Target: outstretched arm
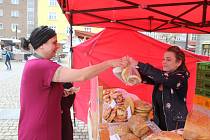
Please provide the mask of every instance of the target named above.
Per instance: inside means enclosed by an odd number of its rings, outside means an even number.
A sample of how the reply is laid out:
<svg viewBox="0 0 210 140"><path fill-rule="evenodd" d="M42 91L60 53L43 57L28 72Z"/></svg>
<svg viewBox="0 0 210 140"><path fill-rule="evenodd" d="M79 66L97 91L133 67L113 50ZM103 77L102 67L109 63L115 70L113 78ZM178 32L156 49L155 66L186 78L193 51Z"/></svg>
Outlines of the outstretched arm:
<svg viewBox="0 0 210 140"><path fill-rule="evenodd" d="M52 82L71 82L82 81L90 79L96 76L107 69L111 67L118 67L116 66L124 67L126 66L128 62L121 59L115 59L113 60L108 60L98 64L87 67L80 69L72 69L60 66L56 71L52 80L54 81Z"/></svg>

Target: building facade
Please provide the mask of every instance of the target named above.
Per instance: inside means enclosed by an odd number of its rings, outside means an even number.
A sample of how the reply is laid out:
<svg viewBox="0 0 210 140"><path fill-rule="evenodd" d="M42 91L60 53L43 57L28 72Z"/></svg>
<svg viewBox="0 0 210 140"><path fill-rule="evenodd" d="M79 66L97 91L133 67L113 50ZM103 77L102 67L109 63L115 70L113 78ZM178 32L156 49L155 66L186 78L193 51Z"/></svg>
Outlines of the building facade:
<svg viewBox="0 0 210 140"><path fill-rule="evenodd" d="M34 28L36 28L38 26L37 19L38 18L37 15L37 0L27 0L27 37L29 37Z"/></svg>
<svg viewBox="0 0 210 140"><path fill-rule="evenodd" d="M26 37L27 33L27 0L0 0L0 37L3 38L13 38Z"/></svg>
<svg viewBox="0 0 210 140"><path fill-rule="evenodd" d="M69 31L69 24L58 3L57 4L57 0L37 0L38 2L37 16L38 22L38 26L46 25L55 30L57 34L58 40L58 42L62 42L66 40L67 40L67 34Z"/></svg>
<svg viewBox="0 0 210 140"><path fill-rule="evenodd" d="M210 35L208 34L190 34L182 33L184 34L178 33L166 33L146 32L142 32L145 34L160 41L173 45L175 45L180 46L180 47L196 53L197 54L205 55L210 56Z"/></svg>
<svg viewBox="0 0 210 140"><path fill-rule="evenodd" d="M57 4L57 0L48 0L42 1L44 0L38 0L38 14L37 12L38 18L38 26L44 25L48 25L48 26L56 31L58 39L58 41L63 43L69 41L70 31L70 26L58 3ZM78 30L83 31L96 33L102 30L102 29L95 28L89 27L79 26L75 26L74 25L73 30Z"/></svg>

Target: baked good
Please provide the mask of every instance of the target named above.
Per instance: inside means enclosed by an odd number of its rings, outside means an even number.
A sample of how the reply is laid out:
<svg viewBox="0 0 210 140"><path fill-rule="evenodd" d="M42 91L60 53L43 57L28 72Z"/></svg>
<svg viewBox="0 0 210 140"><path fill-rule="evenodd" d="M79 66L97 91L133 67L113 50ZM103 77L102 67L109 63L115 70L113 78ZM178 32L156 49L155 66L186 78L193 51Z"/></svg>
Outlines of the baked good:
<svg viewBox="0 0 210 140"><path fill-rule="evenodd" d="M121 74L122 79L126 84L130 85L134 85L140 83L142 80L138 72L134 73L132 73L132 68L131 67L128 67L124 68Z"/></svg>
<svg viewBox="0 0 210 140"><path fill-rule="evenodd" d="M128 133L120 137L121 140L140 140L138 137L131 133Z"/></svg>
<svg viewBox="0 0 210 140"><path fill-rule="evenodd" d="M161 131L163 132L155 133L154 133L144 139L145 140L184 140L183 137L173 132L167 131Z"/></svg>
<svg viewBox="0 0 210 140"><path fill-rule="evenodd" d="M120 123L119 126L118 126L114 129L114 133L118 134L120 137L126 134L131 132L129 129L128 125L125 123Z"/></svg>
<svg viewBox="0 0 210 140"><path fill-rule="evenodd" d="M127 121L127 113L126 109L124 105L120 106L117 106L115 107L116 111L116 115L114 119L115 122L123 122Z"/></svg>
<svg viewBox="0 0 210 140"><path fill-rule="evenodd" d="M150 112L152 110L152 106L148 103L140 100L136 100L135 102L134 100L135 110L137 112Z"/></svg>
<svg viewBox="0 0 210 140"><path fill-rule="evenodd" d="M128 126L131 131L137 136L140 137L140 138L150 130L146 123L144 119L143 120L140 116L136 115L133 115L128 121Z"/></svg>
<svg viewBox="0 0 210 140"><path fill-rule="evenodd" d="M110 122L108 123L112 122L116 115L116 110L117 109L113 108L109 117L108 118L107 120L106 118L107 122Z"/></svg>
<svg viewBox="0 0 210 140"><path fill-rule="evenodd" d="M130 85L134 85L140 83L141 83L142 80L139 76L135 75L129 75L127 78L127 83Z"/></svg>
<svg viewBox="0 0 210 140"><path fill-rule="evenodd" d="M196 111L195 111L188 113L188 114L185 125L184 130L183 137L188 140L194 139L197 140L210 140L210 118L206 115L203 113Z"/></svg>
<svg viewBox="0 0 210 140"><path fill-rule="evenodd" d="M126 108L128 108L130 105L131 113L134 114L134 110L135 108L133 100L131 97L126 97L124 103Z"/></svg>
<svg viewBox="0 0 210 140"><path fill-rule="evenodd" d="M121 104L124 103L124 97L122 95L122 93L120 96L119 94L115 100L117 104Z"/></svg>
<svg viewBox="0 0 210 140"><path fill-rule="evenodd" d="M121 74L122 80L127 83L127 79L129 75L129 67L125 67L127 68L124 68Z"/></svg>
<svg viewBox="0 0 210 140"><path fill-rule="evenodd" d="M109 109L104 110L103 115L103 117L106 121L108 119L112 111L112 108L107 108Z"/></svg>
<svg viewBox="0 0 210 140"><path fill-rule="evenodd" d="M107 103L110 103L111 102L111 98L109 94L103 96L103 101Z"/></svg>

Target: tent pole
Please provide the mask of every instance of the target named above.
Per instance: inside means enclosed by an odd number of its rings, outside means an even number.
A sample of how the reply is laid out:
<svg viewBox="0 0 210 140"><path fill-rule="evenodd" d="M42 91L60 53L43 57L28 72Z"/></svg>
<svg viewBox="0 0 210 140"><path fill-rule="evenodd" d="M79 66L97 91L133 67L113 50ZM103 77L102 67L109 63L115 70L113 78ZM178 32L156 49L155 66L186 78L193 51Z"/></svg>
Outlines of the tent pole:
<svg viewBox="0 0 210 140"><path fill-rule="evenodd" d="M188 32L186 35L186 39L185 50L188 48Z"/></svg>
<svg viewBox="0 0 210 140"><path fill-rule="evenodd" d="M73 41L72 43L73 37L73 25L72 27L73 23L73 12L72 14L71 12L69 21L70 23L70 41L71 39L70 44L70 56L71 54L70 61L70 68L72 68L73 64ZM74 126L76 127L75 113L74 104L72 105L73 107L73 116Z"/></svg>

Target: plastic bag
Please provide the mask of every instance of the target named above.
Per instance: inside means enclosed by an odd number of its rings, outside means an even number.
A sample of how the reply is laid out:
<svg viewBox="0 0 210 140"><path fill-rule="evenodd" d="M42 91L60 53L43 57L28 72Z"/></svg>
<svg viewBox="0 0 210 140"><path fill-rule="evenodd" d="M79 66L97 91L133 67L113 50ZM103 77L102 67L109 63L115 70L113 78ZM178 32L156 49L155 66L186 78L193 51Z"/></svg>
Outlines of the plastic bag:
<svg viewBox="0 0 210 140"><path fill-rule="evenodd" d="M142 80L140 75L136 68L134 67L129 66L123 69L121 67L117 67L113 69L113 71L114 75L124 83L127 85L131 86L141 83Z"/></svg>

